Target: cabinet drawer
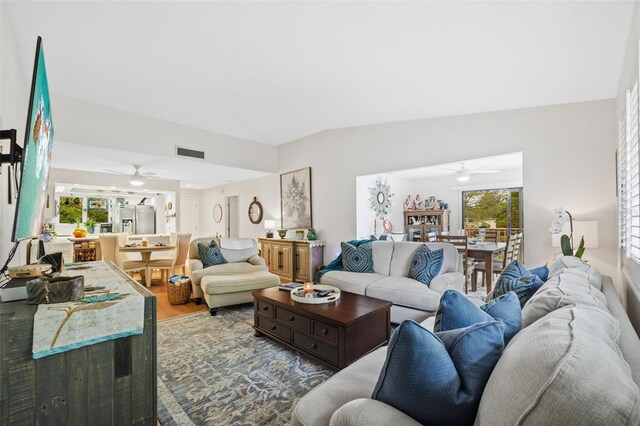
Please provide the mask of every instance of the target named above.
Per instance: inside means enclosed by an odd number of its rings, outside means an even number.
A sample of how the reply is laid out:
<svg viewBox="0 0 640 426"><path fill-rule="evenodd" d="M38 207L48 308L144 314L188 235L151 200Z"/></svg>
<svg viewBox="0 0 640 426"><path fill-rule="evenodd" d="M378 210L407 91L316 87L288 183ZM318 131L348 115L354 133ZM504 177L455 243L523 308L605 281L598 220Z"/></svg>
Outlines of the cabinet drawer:
<svg viewBox="0 0 640 426"><path fill-rule="evenodd" d="M273 318L274 316L274 309L273 305L260 300L258 300L258 312Z"/></svg>
<svg viewBox="0 0 640 426"><path fill-rule="evenodd" d="M318 321L314 321L312 327L312 334L316 337L329 342L336 344L338 336L338 330L336 327L328 325Z"/></svg>
<svg viewBox="0 0 640 426"><path fill-rule="evenodd" d="M325 343L294 331L293 334L293 344L297 347L308 352L325 359L331 363L338 364L338 349Z"/></svg>
<svg viewBox="0 0 640 426"><path fill-rule="evenodd" d="M261 329L267 332L279 337L287 342L291 342L291 330L287 327L263 316L259 315L256 316L257 326Z"/></svg>
<svg viewBox="0 0 640 426"><path fill-rule="evenodd" d="M276 314L275 318L278 320L288 324L291 327L308 333L310 330L310 319L304 316L278 307L276 310Z"/></svg>

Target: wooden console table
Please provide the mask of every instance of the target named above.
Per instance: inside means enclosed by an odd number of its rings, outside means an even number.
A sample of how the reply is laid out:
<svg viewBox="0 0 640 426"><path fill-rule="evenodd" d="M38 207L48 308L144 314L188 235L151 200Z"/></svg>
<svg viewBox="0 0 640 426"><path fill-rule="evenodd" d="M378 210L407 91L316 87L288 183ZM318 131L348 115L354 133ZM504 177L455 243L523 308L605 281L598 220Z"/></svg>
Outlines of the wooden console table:
<svg viewBox="0 0 640 426"><path fill-rule="evenodd" d="M32 354L33 326L37 305L27 305L24 300L0 304L0 425L157 425L156 320L156 297L138 283L127 277L133 290L144 296L144 334L110 340L33 360Z"/></svg>
<svg viewBox="0 0 640 426"><path fill-rule="evenodd" d="M323 251L324 241L318 241L271 238L259 238L258 240L261 246L261 254L270 272L275 274L285 281L291 281L300 282L313 281L318 268L323 265Z"/></svg>

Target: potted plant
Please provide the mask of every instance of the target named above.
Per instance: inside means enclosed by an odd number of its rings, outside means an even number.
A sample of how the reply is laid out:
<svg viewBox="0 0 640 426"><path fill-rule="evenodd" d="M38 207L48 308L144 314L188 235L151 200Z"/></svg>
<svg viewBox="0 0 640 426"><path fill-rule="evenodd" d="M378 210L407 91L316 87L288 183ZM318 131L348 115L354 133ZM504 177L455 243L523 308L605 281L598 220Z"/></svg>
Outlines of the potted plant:
<svg viewBox="0 0 640 426"><path fill-rule="evenodd" d="M581 258L585 250L584 236L581 237L578 247L574 252L573 217L570 212L561 207L554 210L553 213L554 219L551 226L550 231L551 234L559 234L563 229L564 225L568 218L570 226L570 235L563 234L561 237L560 243L563 255L568 256L574 256L578 258Z"/></svg>
<svg viewBox="0 0 640 426"><path fill-rule="evenodd" d="M88 233L93 234L95 230L96 221L89 219L83 224L86 226Z"/></svg>

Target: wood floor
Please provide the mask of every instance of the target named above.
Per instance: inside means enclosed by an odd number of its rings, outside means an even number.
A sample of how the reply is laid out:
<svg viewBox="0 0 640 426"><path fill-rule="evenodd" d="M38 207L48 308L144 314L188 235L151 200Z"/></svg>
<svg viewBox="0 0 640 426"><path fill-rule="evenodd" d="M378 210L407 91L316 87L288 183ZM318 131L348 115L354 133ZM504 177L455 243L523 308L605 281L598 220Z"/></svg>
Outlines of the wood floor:
<svg viewBox="0 0 640 426"><path fill-rule="evenodd" d="M160 278L160 274L157 270L152 277L152 286L148 289L157 296L157 318L160 320L174 317L208 309L206 303L203 301L201 305L197 305L192 301L189 302L183 305L173 305L169 304L167 294L167 282L163 283ZM135 279L142 283L139 275L135 273L134 278Z"/></svg>

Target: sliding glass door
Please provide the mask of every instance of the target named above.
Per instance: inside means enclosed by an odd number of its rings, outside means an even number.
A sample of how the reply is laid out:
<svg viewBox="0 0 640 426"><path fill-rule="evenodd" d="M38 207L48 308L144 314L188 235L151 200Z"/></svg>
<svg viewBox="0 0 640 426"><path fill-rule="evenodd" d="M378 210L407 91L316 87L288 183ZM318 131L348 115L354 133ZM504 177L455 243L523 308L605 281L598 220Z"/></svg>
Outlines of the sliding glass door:
<svg viewBox="0 0 640 426"><path fill-rule="evenodd" d="M504 188L500 189L465 191L462 192L462 217L466 235L471 236L475 235L479 229L495 230L498 234L498 241L506 242L510 233L523 232L522 188Z"/></svg>

